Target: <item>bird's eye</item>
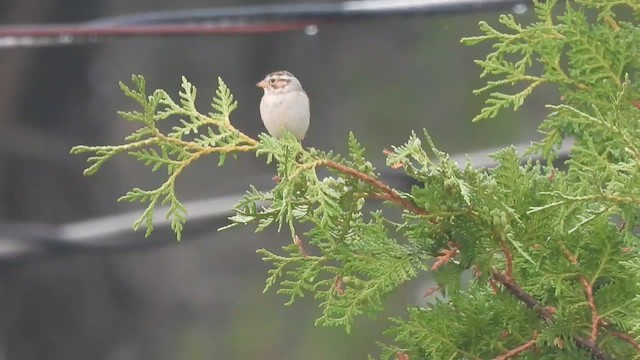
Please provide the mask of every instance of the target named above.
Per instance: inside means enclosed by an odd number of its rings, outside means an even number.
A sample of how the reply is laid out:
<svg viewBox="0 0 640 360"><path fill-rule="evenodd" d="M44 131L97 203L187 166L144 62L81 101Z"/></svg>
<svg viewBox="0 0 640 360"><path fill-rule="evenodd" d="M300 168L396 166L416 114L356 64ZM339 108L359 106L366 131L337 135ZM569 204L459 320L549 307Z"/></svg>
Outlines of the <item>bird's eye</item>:
<svg viewBox="0 0 640 360"><path fill-rule="evenodd" d="M272 84L274 84L276 81L276 79L274 78L272 78L268 81Z"/></svg>

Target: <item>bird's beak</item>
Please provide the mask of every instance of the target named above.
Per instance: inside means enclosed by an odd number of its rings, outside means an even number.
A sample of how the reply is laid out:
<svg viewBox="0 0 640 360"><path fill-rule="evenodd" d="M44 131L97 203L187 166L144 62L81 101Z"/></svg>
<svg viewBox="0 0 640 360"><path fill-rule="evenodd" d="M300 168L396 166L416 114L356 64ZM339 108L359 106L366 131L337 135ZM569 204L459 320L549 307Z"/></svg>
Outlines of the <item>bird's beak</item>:
<svg viewBox="0 0 640 360"><path fill-rule="evenodd" d="M265 88L268 86L268 83L264 80L261 81L256 84L256 86L264 89Z"/></svg>

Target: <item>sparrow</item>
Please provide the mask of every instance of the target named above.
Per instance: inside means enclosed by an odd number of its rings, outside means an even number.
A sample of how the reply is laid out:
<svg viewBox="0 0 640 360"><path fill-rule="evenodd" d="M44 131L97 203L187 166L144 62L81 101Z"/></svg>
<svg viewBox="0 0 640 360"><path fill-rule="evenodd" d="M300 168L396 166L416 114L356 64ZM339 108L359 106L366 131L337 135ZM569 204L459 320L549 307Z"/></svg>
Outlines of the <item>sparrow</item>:
<svg viewBox="0 0 640 360"><path fill-rule="evenodd" d="M264 93L260 103L260 112L263 123L270 135L276 138L281 138L284 134L285 130L290 132L301 142L304 138L310 125L310 105L308 96L300 82L294 75L287 71L277 71L266 75L266 77L255 85L263 89Z"/></svg>

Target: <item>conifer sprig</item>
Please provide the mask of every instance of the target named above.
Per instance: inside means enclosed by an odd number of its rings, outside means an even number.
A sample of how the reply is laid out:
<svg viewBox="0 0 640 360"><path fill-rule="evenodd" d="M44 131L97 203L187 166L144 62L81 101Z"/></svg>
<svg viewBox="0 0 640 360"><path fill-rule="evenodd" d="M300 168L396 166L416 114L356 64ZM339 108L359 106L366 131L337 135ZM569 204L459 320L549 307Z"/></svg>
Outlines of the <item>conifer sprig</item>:
<svg viewBox="0 0 640 360"><path fill-rule="evenodd" d="M174 231L179 239L187 214L175 194L175 180L189 164L205 155L218 154L221 166L229 153L252 152L277 166L276 184L268 191L251 188L236 206L227 229L252 223L258 232L272 226L289 233L291 240L279 250L257 250L270 266L264 291L272 289L286 296L288 305L304 295L316 298L321 308L315 324L351 328L359 315L374 317L384 310L386 297L407 281L428 271L438 284L427 293L439 292L445 296L424 307L409 307L406 317L395 318L386 333L395 339L395 344L383 346L383 359L640 359L640 272L638 226L640 200L640 87L637 82L640 65L640 26L623 13L640 17L640 6L633 0L579 0L564 3L535 1L536 23L520 24L513 15L500 16L502 30L481 22L482 35L462 40L469 45L490 41L494 51L478 62L489 81L475 93L489 93L487 103L475 120L490 118L507 109L517 110L531 93L542 85L556 87L561 96L539 128L544 137L526 152L541 155L548 164L528 161L511 146L492 154L497 166L489 171L456 162L437 148L428 133L411 135L407 143L384 150L388 166L413 178L416 184L406 193L384 183L353 134L349 135L347 157L304 147L290 134L279 140L263 135L254 140L231 126L230 114L237 106L228 88L221 80L210 114L201 114L195 107L196 89L184 79L178 103L160 89L147 96L143 77L134 77L135 90L121 84L124 93L139 103L143 111L120 113L125 119L142 124L121 146L77 146L72 153L91 153L85 174L92 175L111 157L126 152L154 170L165 168L169 178L154 190L134 189L121 199L149 204L134 227L145 225L151 233L153 211L158 203L168 203ZM569 136L576 140L565 170L553 166L558 145ZM177 124L167 135L157 129L157 122L179 117ZM460 279L464 271L473 273L473 281L464 287ZM318 176L320 168L330 171L330 176ZM388 210L400 210L400 221Z"/></svg>
<svg viewBox="0 0 640 360"><path fill-rule="evenodd" d="M198 112L195 107L196 95L196 88L183 77L182 82L182 89L179 93L180 102L176 103L164 90L157 90L147 96L145 79L140 75L131 77L136 88L131 88L121 82L120 86L125 95L137 102L143 111L119 112L120 116L128 121L139 123L141 127L125 139L129 143L113 146L92 146L78 145L71 150L71 154L94 153L88 159L90 166L84 171L85 175L94 175L105 162L120 153L127 153L155 171L165 167L169 178L155 190L146 190L135 188L119 198L119 201L140 202L148 204L140 217L132 226L137 230L142 226L146 227L146 236L151 235L153 228L153 216L156 206L170 204L166 215L171 221L171 227L179 241L186 218L186 209L176 196L175 189L176 180L185 168L201 157L214 153L219 154L219 165L223 164L227 154L252 151L256 149L257 141L243 134L230 124L229 115L238 106L225 83L219 78L219 87L211 107L217 111L205 115ZM167 134L162 133L155 124L174 116L183 117L178 120L182 126L174 126L171 132ZM187 140L183 139L191 134L193 139Z"/></svg>

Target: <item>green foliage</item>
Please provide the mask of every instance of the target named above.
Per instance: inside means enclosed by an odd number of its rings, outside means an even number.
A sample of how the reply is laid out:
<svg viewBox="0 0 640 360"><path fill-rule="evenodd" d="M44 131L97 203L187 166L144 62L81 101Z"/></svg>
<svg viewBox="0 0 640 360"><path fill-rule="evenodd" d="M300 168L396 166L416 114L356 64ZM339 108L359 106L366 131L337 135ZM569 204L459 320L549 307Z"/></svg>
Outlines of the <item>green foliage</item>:
<svg viewBox="0 0 640 360"><path fill-rule="evenodd" d="M153 229L154 211L157 205L170 204L166 215L171 221L171 227L179 241L186 218L186 210L175 194L176 179L188 165L202 156L212 153L218 153L220 167L224 162L226 154L232 152L253 150L255 141L239 133L230 123L229 116L238 105L224 82L219 78L219 88L211 106L216 112L205 115L198 112L195 107L196 95L196 88L183 77L182 82L182 90L179 94L180 102L176 103L164 90L157 90L147 96L145 79L141 76L132 76L135 88L131 88L121 82L120 86L125 95L137 102L143 111L119 112L120 117L128 121L138 123L141 127L126 138L127 144L112 146L76 146L71 150L71 154L94 153L88 160L91 165L84 171L85 175L94 175L104 163L115 155L125 152L155 171L165 167L169 178L155 190L134 189L118 199L122 201L148 203L147 207L133 225L135 231L142 226L146 226L146 236L150 235ZM179 117L180 126L174 126L169 134L163 134L156 124L175 116ZM184 140L187 135L192 135L191 141Z"/></svg>
<svg viewBox="0 0 640 360"><path fill-rule="evenodd" d="M179 239L187 213L175 194L175 181L185 167L204 154L218 153L222 166L226 155L250 150L276 166L279 180L271 190L250 189L236 206L228 229L253 223L258 231L274 226L291 234L291 243L278 250L257 250L270 267L265 288L287 296L287 305L309 294L321 305L316 324L350 329L359 315L374 317L384 310L386 297L407 281L427 272L436 280L444 297L423 308L410 306L406 317L394 318L387 332L396 344L383 346L383 358L410 359L519 359L640 358L640 267L637 228L640 208L640 88L637 81L640 64L640 29L630 16L640 17L640 5L630 0L584 0L560 4L556 1L535 2L536 22L521 25L510 14L499 17L502 30L481 22L482 35L462 40L469 45L492 41L493 51L483 60L476 61L490 81L475 93L490 93L486 105L474 120L491 118L504 109L518 109L530 94L542 85L555 87L561 96L539 128L544 136L523 155L509 147L492 154L497 166L490 170L459 164L438 149L425 130L423 137L412 134L406 143L386 151L388 166L413 178L416 183L408 193L396 190L384 183L352 133L348 137L348 157L303 147L290 133L280 140L264 135L255 141L234 128L228 118L237 105L222 80L212 105L215 112L205 115L195 110L196 89L184 79L179 104L160 89L146 96L143 77L134 77L135 90L122 85L124 93L139 103L143 111L122 113L123 119L141 124L122 146L75 146L73 153L92 152L85 174L91 175L116 154L126 152L155 171L165 167L170 178L155 190L132 190L120 200L149 203L134 227L147 226L147 236L152 230L153 211L158 203L168 203L174 231ZM559 144L569 137L576 141L563 170L553 166ZM162 134L155 124L171 117L180 119L170 133ZM473 273L472 283L463 288L460 279L463 272ZM540 155L547 164L525 160L524 155ZM318 176L319 168L330 170L330 176Z"/></svg>

